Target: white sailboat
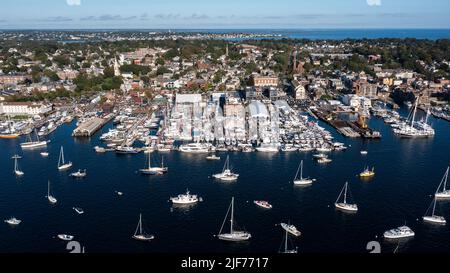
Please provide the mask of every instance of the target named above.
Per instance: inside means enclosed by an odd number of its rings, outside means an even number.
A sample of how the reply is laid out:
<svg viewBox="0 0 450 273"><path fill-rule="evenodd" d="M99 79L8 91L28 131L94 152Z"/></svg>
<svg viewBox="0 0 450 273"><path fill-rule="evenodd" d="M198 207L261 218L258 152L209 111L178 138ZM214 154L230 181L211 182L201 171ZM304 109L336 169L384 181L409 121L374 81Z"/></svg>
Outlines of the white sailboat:
<svg viewBox="0 0 450 273"><path fill-rule="evenodd" d="M294 249L289 249L288 246L289 233L286 229L285 231L284 246L284 250L280 251L280 253L287 254L294 254L298 253L298 249L297 247Z"/></svg>
<svg viewBox="0 0 450 273"><path fill-rule="evenodd" d="M39 137L35 130L36 139L37 137L36 141L32 141L31 137L32 136L28 135L28 142L21 143L20 145L22 149L28 149L39 148L47 146L47 141L41 141L40 142Z"/></svg>
<svg viewBox="0 0 450 273"><path fill-rule="evenodd" d="M436 198L434 198L427 211L425 215L425 216L422 217L424 222L428 222L429 223L445 225L446 223L446 221L444 217L435 215L436 205ZM431 215L427 215L428 211L429 211L431 206L433 207Z"/></svg>
<svg viewBox="0 0 450 273"><path fill-rule="evenodd" d="M247 232L243 231L238 231L234 229L234 197L232 197L231 203L229 207L226 215L221 228L217 237L221 240L237 242L249 240L251 238L251 234ZM231 209L230 228L230 232L228 233L222 233L222 231L230 211Z"/></svg>
<svg viewBox="0 0 450 273"><path fill-rule="evenodd" d="M347 202L348 182L346 182L337 199L335 203L335 207L342 210L350 212L355 212L359 209L358 208L356 204L351 204L347 203ZM338 201L340 200L342 195L343 195L343 200L342 202Z"/></svg>
<svg viewBox="0 0 450 273"><path fill-rule="evenodd" d="M4 222L13 226L15 226L19 225L22 221L14 217L11 217L11 218L4 220Z"/></svg>
<svg viewBox="0 0 450 273"><path fill-rule="evenodd" d="M229 165L229 156L227 156L222 172L217 174L214 174L213 177L220 180L225 181L234 181L238 179L239 175L232 172Z"/></svg>
<svg viewBox="0 0 450 273"><path fill-rule="evenodd" d="M151 155L149 152L148 157L148 164L147 168L142 169L138 170L143 174L150 175L163 174L167 172L168 171L168 167L164 167L164 162L162 157L162 163L161 167L152 167L151 164Z"/></svg>
<svg viewBox="0 0 450 273"><path fill-rule="evenodd" d="M436 199L450 199L450 190L447 189L447 183L449 172L450 167L448 167L441 181L435 194ZM442 191L441 189L442 187Z"/></svg>
<svg viewBox="0 0 450 273"><path fill-rule="evenodd" d="M294 178L294 185L308 185L312 184L315 180L316 179L304 178L303 177L303 160L301 160L300 164L297 170L297 172ZM300 173L300 178L299 176Z"/></svg>
<svg viewBox="0 0 450 273"><path fill-rule="evenodd" d="M59 169L61 171L66 170L72 167L72 162L69 161L68 163L65 162L64 155L63 146L61 146L59 159L58 164L58 171Z"/></svg>
<svg viewBox="0 0 450 273"><path fill-rule="evenodd" d="M17 176L23 176L24 174L24 172L19 169L18 163L18 159L22 158L21 157L17 155L15 155L11 158L13 158L15 163L14 164L14 171Z"/></svg>
<svg viewBox="0 0 450 273"><path fill-rule="evenodd" d="M133 239L141 241L149 241L154 239L154 235L150 235L146 234L143 230L142 223L142 214L140 214L139 221L137 227L133 236L132 237Z"/></svg>
<svg viewBox="0 0 450 273"><path fill-rule="evenodd" d="M57 203L57 199L50 194L50 181L48 181L48 192L46 197L50 203L54 204Z"/></svg>

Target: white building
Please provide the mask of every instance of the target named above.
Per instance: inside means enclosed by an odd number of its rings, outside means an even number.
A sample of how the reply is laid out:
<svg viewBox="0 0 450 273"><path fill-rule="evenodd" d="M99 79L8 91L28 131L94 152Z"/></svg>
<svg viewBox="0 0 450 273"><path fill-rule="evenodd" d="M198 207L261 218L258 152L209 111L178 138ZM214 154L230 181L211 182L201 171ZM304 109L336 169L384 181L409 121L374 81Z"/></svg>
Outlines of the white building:
<svg viewBox="0 0 450 273"><path fill-rule="evenodd" d="M0 103L0 114L13 115L35 115L44 114L49 112L52 110L52 106L39 103L23 102L2 102L4 103Z"/></svg>
<svg viewBox="0 0 450 273"><path fill-rule="evenodd" d="M372 106L371 101L370 99L363 97L351 94L349 95L344 95L342 98L342 100L343 104L351 107L358 108L360 107L365 108L369 108Z"/></svg>

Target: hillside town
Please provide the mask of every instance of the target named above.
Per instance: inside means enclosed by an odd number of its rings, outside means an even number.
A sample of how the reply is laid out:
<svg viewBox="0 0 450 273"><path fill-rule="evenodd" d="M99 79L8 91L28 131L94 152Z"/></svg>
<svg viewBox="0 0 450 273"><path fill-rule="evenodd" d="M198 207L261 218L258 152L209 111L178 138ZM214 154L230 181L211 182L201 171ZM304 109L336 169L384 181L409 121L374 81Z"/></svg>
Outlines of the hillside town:
<svg viewBox="0 0 450 273"><path fill-rule="evenodd" d="M247 144L255 141L258 148L261 144L278 146L290 142L283 140L295 136L285 128L287 120L299 117L290 115L290 111L300 111L327 122L347 137L380 138L380 133L368 127L366 120L373 116L383 117L402 137L434 136L427 123L403 120L395 115L395 109L404 104L416 110L421 110L450 122L449 41L364 40L324 41L294 40L231 40L226 37L210 37L205 34L194 34L153 38L145 40L102 40L105 34L87 33L102 42L37 42L44 37L56 37L58 33L33 33L1 33L7 37L0 47L0 113L3 121L0 129L3 137L28 134L35 129L41 130L43 135L59 124L76 116L82 121L94 116L106 119L91 126L97 128L122 112L124 108L130 108L133 115L154 115L164 111L164 137L170 139L181 140ZM27 43L15 38L27 35ZM299 145L295 148L317 148L315 144L309 147ZM196 40L189 39L193 35L203 38ZM79 33L69 34L74 40ZM431 50L424 53L424 45ZM349 115L342 119L342 113Z"/></svg>

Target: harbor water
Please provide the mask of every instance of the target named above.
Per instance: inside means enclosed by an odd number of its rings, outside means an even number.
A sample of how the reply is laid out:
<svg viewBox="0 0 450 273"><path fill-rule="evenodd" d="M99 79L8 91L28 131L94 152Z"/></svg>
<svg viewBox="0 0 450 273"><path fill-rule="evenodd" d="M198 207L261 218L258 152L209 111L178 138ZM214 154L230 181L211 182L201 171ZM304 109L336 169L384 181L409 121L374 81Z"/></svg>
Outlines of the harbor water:
<svg viewBox="0 0 450 273"><path fill-rule="evenodd" d="M75 122L63 125L50 135L48 149L21 151L19 144L26 138L11 140L0 140L0 217L4 220L13 216L23 221L18 227L12 227L2 222L0 226L0 252L66 252L66 242L56 239L57 234L71 234L89 252L127 252L182 253L186 252L265 253L276 253L280 248L285 232L277 224L290 221L302 232L301 236L292 240L301 253L367 253L366 246L369 241L380 241L382 252L392 253L397 247L399 252L450 252L450 226L437 226L423 223L422 218L450 161L450 122L430 118L436 133L435 137L428 139L401 139L395 136L389 126L380 119L372 118L369 123L370 127L380 131L384 137L380 140L345 139L332 128L322 123L333 135L336 140L349 146L347 151L331 153L332 163L319 166L310 153L250 153L230 152L230 161L234 171L240 175L236 182L217 182L210 175L221 171L227 154L219 151L220 161L206 161L205 155L185 154L176 151L151 154L155 160L164 155L164 162L169 168L168 174L158 176L142 176L137 170L145 166L146 155L142 153L134 155L119 155L111 152L102 154L95 153L93 147L100 144L99 135L112 127L111 122L89 139L71 137ZM218 233L233 195L235 199L235 219L238 226L250 232L253 236L247 243L231 243L218 240L214 235ZM359 210L356 214L346 214L334 208L334 203L346 181ZM383 240L382 235L384 231L406 224L416 232L415 238L398 244ZM202 197L204 201L189 207L175 207L168 201L170 197L183 193L187 190ZM313 185L306 187L296 187L292 184L299 162L304 159L304 175L318 180ZM141 212L145 231L155 235L154 241L143 243L132 239ZM63 144L66 161L73 161L74 167L69 171L63 172L57 171L58 155ZM376 176L365 182L357 176L367 166L375 166ZM450 219L450 202L438 201L436 213ZM11 158L15 153L20 155L19 165L25 175L18 179L13 172L14 162ZM87 178L77 180L69 177L69 172L87 168ZM254 205L252 200L267 200L274 206L271 210L265 210ZM51 183L51 192L59 201L53 206L46 199L48 179ZM82 207L85 213L78 216L72 207ZM39 154L46 150L51 154L46 159ZM360 150L368 150L368 155L361 155ZM402 109L402 115L407 115L407 109ZM122 196L117 195L116 191L124 192Z"/></svg>

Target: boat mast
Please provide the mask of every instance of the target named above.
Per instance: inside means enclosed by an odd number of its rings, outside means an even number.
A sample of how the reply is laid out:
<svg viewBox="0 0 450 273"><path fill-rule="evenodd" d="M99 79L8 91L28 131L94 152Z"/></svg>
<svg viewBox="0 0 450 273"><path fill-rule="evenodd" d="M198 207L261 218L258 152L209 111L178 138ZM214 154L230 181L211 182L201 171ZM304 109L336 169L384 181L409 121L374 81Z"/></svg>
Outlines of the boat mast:
<svg viewBox="0 0 450 273"><path fill-rule="evenodd" d="M50 197L50 182L48 179L48 192L47 196Z"/></svg>
<svg viewBox="0 0 450 273"><path fill-rule="evenodd" d="M294 179L294 181L297 180L299 172L300 172L300 168L302 168L302 165L303 161L300 162L302 163L300 163L295 176Z"/></svg>
<svg viewBox="0 0 450 273"><path fill-rule="evenodd" d="M303 159L301 162L301 167L300 178L302 181L303 177Z"/></svg>
<svg viewBox="0 0 450 273"><path fill-rule="evenodd" d="M140 235L142 235L142 215L140 212L139 226L140 228L139 229L140 231Z"/></svg>
<svg viewBox="0 0 450 273"><path fill-rule="evenodd" d="M414 126L414 122L417 110L418 103L419 99L417 97L415 105L413 112L412 121L411 119L411 124L412 128Z"/></svg>
<svg viewBox="0 0 450 273"><path fill-rule="evenodd" d="M436 202L436 198L434 198L434 204L433 206L432 217L436 216L435 215Z"/></svg>
<svg viewBox="0 0 450 273"><path fill-rule="evenodd" d="M286 229L285 234L285 253L287 253L288 247L288 233Z"/></svg>
<svg viewBox="0 0 450 273"><path fill-rule="evenodd" d="M234 209L234 197L232 197L231 212L231 217L230 221L231 223L230 234L233 234L233 225Z"/></svg>
<svg viewBox="0 0 450 273"><path fill-rule="evenodd" d="M348 183L347 181L345 185L344 198L344 204L348 203L346 202L347 194Z"/></svg>

